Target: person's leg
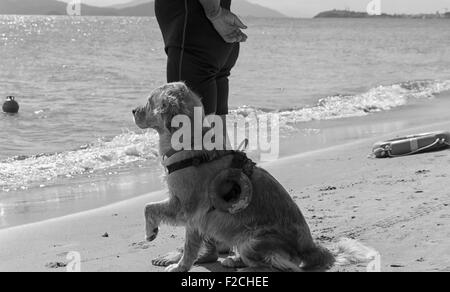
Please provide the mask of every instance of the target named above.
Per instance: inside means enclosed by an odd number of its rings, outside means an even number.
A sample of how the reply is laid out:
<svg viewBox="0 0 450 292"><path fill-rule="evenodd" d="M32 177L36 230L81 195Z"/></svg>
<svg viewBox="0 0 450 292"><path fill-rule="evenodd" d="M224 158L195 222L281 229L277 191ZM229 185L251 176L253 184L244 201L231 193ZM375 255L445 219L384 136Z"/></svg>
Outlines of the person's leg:
<svg viewBox="0 0 450 292"><path fill-rule="evenodd" d="M229 86L229 79L232 69L235 65L238 59L239 55L240 47L239 43L236 43L233 47L224 65L219 72L216 77L217 91L217 115L227 115L228 113Z"/></svg>
<svg viewBox="0 0 450 292"><path fill-rule="evenodd" d="M218 261L219 254L226 254L230 252L230 248L224 246L219 244L219 247L217 247L217 243L212 239L204 238L202 244L201 248L199 252L198 257L195 263L198 264L212 263ZM177 251L167 253L156 258L152 260L152 264L156 266L166 267L170 265L178 263L181 259L185 250L181 247L176 250Z"/></svg>
<svg viewBox="0 0 450 292"><path fill-rule="evenodd" d="M170 47L167 51L168 56L167 69L167 81L172 82L185 81L187 86L202 98L202 102L204 106L206 115L215 114L217 107L217 92L216 73L213 67L209 67L191 53L175 47ZM199 255L196 262L198 264L208 263L217 261L219 255L214 241L210 239L204 239ZM168 253L153 259L152 264L156 266L167 266L178 263L181 259L183 255L183 248L179 248L177 251Z"/></svg>
<svg viewBox="0 0 450 292"><path fill-rule="evenodd" d="M216 80L217 88L217 109L216 114L221 116L223 121L224 129L223 135L224 137L224 145L225 149L232 149L233 145L229 144L228 134L227 129L227 121L226 117L229 112L229 108L228 104L229 100L229 78L232 69L235 65L237 61L239 54L240 49L240 45L237 43L231 51L226 63L217 76Z"/></svg>
<svg viewBox="0 0 450 292"><path fill-rule="evenodd" d="M168 59L167 66L167 82L185 81L188 86L201 97L205 110L205 114L217 114L218 89L222 92L227 91L223 84L217 85L217 74L226 61L233 45L226 44L210 22L205 16L203 8L198 1L157 0L155 5L156 15L163 34ZM204 240L204 247L201 251L197 262L216 261L217 250L221 252L230 250L221 243L217 247L214 241ZM182 256L183 250L182 248L175 252L159 257L152 262L156 265L165 266L179 262ZM225 8L229 8L231 1L225 0L221 2ZM222 96L220 100L226 100Z"/></svg>
<svg viewBox="0 0 450 292"><path fill-rule="evenodd" d="M216 75L218 70L212 66L207 64L193 53L183 49L174 47L170 47L168 50L167 75L167 79L168 83L181 81L185 82L187 86L201 98L205 110L205 114L207 115L216 113L217 105L217 92Z"/></svg>

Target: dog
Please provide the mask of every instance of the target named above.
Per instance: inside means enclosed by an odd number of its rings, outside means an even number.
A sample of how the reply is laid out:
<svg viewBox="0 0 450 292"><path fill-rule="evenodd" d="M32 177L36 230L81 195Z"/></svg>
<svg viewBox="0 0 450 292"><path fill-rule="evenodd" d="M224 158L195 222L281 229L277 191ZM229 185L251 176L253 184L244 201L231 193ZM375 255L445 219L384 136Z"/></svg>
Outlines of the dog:
<svg viewBox="0 0 450 292"><path fill-rule="evenodd" d="M239 268L244 272L267 271L289 271L322 270L330 268L338 260L338 255L315 243L307 223L300 209L280 183L265 170L244 159L244 167L251 168L251 174L244 175L252 194L251 199L240 211L233 212L218 208L211 196L211 183L222 173L230 169L236 160L237 152L232 152L227 155L217 155L211 151L201 150L190 150L174 151L172 137L176 130L171 122L176 115L185 115L193 122L195 108L202 108L201 99L182 82L167 84L154 90L150 96L146 105L133 110L133 115L137 126L142 129L155 129L159 135L159 150L165 167L191 161L200 155L216 156L205 163L190 164L167 175L166 179L170 197L162 202L148 204L145 208L146 230L146 239L151 242L157 238L160 224L164 223L177 226L186 226L186 235L183 256L179 262L168 267L165 271L174 272L185 272L190 270L196 260L204 237L211 238L233 248L236 252L221 263L226 267ZM356 244L349 242L346 246L350 248ZM366 252L358 258L366 258ZM341 246L341 255L344 254Z"/></svg>

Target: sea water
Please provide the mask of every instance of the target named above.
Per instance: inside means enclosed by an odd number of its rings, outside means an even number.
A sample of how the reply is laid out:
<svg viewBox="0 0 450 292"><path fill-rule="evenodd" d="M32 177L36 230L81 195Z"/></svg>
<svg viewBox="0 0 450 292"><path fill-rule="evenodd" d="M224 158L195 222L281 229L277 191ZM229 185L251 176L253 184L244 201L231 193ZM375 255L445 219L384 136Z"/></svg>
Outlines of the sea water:
<svg viewBox="0 0 450 292"><path fill-rule="evenodd" d="M157 135L152 131L141 131L134 124L130 110L145 103L150 92L165 81L165 56L161 35L155 18L33 16L0 16L0 96L14 95L21 106L20 114L13 116L0 113L0 202L7 193L51 186L63 180L67 182L92 176L101 177L157 165ZM450 22L446 20L390 19L269 19L247 18L249 40L242 45L240 59L232 73L230 99L231 115L244 117L252 113L260 116L275 112L280 115L282 138L286 141L300 133L312 142L321 128L310 125L322 121L342 121L354 117L375 117L382 112L403 109L431 102L440 94L450 90Z"/></svg>

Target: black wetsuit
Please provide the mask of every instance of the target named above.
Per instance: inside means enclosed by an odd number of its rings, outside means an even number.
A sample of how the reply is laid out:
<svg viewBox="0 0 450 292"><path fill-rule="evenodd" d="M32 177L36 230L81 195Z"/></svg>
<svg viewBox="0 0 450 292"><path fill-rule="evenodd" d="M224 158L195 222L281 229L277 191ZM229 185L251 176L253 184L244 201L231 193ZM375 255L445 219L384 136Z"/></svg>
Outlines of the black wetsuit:
<svg viewBox="0 0 450 292"><path fill-rule="evenodd" d="M229 75L237 60L239 53L239 43L229 44L222 39L206 16L202 4L197 0L155 0L155 7L156 16L162 32L165 44L165 49L168 57L167 68L167 82L183 81L202 98L206 114L212 114L223 115L228 114ZM221 6L230 10L231 0L221 0Z"/></svg>

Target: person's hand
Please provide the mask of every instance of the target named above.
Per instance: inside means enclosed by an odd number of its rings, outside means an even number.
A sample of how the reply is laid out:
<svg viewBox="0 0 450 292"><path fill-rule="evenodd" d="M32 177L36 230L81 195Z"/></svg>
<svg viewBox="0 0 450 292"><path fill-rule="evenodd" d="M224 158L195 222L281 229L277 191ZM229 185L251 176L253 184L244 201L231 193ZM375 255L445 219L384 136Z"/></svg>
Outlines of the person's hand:
<svg viewBox="0 0 450 292"><path fill-rule="evenodd" d="M247 29L247 26L233 13L228 9L220 8L219 12L214 16L207 16L212 23L216 30L223 39L228 43L245 42L247 39L247 35L241 31L243 29Z"/></svg>

